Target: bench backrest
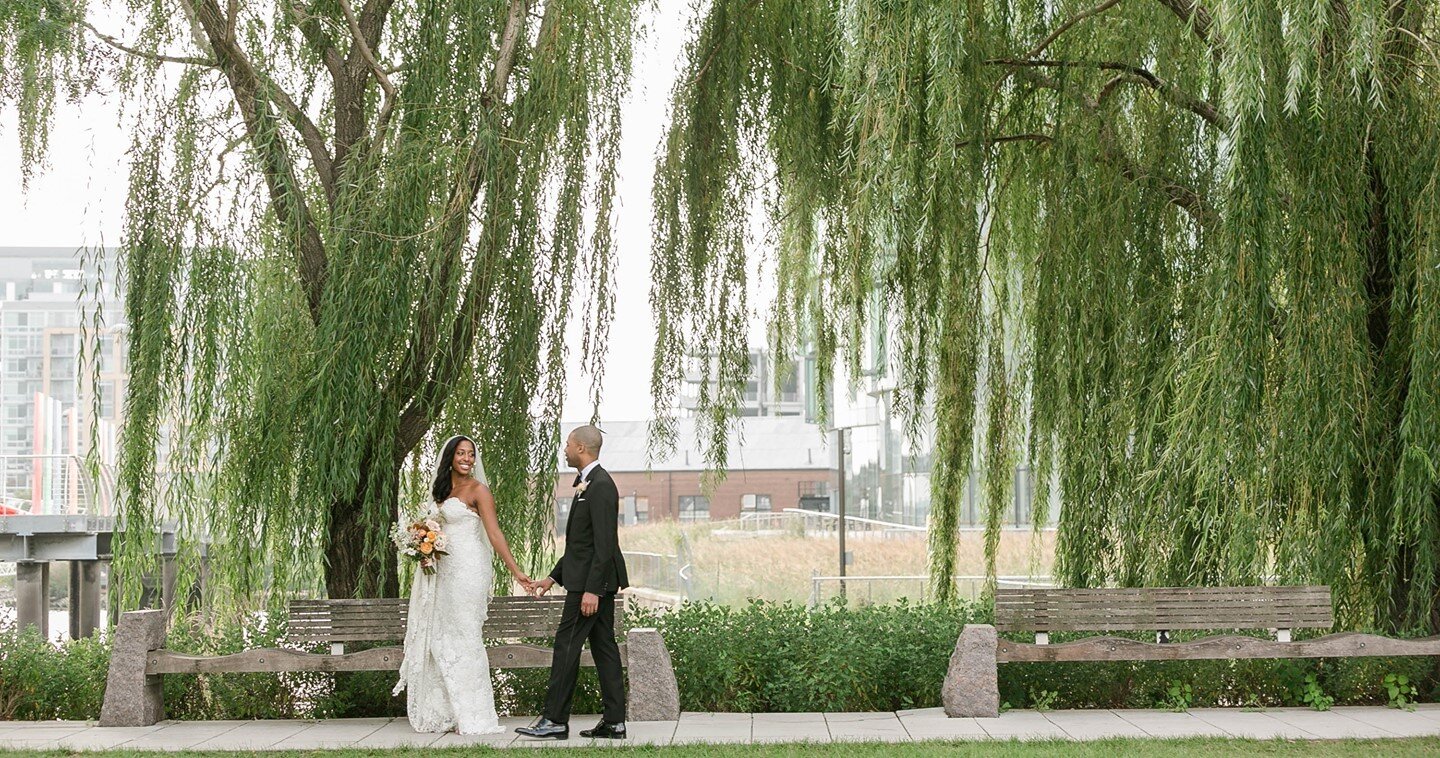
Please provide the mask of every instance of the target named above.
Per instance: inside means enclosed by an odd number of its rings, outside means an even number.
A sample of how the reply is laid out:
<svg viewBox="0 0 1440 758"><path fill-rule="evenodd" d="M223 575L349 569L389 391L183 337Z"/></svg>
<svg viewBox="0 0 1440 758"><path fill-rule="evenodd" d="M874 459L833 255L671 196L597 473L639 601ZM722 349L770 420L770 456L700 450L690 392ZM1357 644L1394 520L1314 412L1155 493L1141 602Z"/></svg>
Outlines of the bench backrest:
<svg viewBox="0 0 1440 758"><path fill-rule="evenodd" d="M1327 586L1266 586L1258 587L1055 589L997 589L995 600L995 629L1007 632L1114 631L1141 630L1331 628L1333 621L1330 591Z"/></svg>
<svg viewBox="0 0 1440 758"><path fill-rule="evenodd" d="M401 598L375 598L377 599L295 600L289 606L288 638L294 642L331 644L361 641L404 641L409 600ZM533 598L526 596L499 596L491 598L488 618L485 623L485 637L492 639L511 639L553 636L559 624L565 601L564 595ZM616 597L615 626L617 636L622 632L625 598Z"/></svg>

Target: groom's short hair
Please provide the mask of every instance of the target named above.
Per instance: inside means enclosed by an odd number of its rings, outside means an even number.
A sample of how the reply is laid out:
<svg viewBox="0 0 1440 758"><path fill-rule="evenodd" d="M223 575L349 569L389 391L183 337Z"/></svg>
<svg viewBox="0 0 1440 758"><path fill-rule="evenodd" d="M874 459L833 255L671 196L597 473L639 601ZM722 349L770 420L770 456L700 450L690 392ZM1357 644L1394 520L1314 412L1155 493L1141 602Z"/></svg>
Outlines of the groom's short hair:
<svg viewBox="0 0 1440 758"><path fill-rule="evenodd" d="M600 430L596 427L592 425L584 425L574 429L571 434L576 440L576 441L598 457L600 453L603 443L603 436Z"/></svg>

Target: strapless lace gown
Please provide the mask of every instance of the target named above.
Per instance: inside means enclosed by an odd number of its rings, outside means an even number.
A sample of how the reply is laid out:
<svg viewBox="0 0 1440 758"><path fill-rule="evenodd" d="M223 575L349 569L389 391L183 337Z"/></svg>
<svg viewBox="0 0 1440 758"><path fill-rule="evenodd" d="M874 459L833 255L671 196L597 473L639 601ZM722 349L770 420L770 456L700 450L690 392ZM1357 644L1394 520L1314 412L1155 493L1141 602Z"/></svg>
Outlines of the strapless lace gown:
<svg viewBox="0 0 1440 758"><path fill-rule="evenodd" d="M493 582L493 551L480 518L457 498L447 499L439 508L448 542L446 555L440 558L436 573L428 576L417 569L411 591L403 660L395 693L406 690L408 721L417 732L445 732L454 730L462 734L487 734L503 732L498 720L483 633Z"/></svg>

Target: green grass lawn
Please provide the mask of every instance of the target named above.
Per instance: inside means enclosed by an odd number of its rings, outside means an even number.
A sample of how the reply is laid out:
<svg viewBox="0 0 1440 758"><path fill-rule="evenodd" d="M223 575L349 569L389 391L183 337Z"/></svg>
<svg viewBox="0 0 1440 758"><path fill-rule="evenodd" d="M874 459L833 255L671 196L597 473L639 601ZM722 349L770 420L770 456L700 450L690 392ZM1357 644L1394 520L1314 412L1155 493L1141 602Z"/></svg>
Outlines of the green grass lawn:
<svg viewBox="0 0 1440 758"><path fill-rule="evenodd" d="M1114 758L1118 756L1219 756L1242 755L1331 756L1378 756L1395 757L1440 755L1440 738L1317 741L1208 739L1144 740L1115 739L1080 743L1063 741L999 742L992 741L889 744L874 743L743 745L693 745L666 747L653 746L577 748L523 748L529 756L613 755L617 751L632 755L663 755L667 758L754 758L760 756L842 756L846 758L866 758L895 755L948 757L963 756L1039 757L1056 755L1079 758ZM166 756L266 756L271 758L313 756L332 758L455 755L496 752L503 749L479 747L425 749L240 752L173 752ZM0 758L15 756L66 756L83 754L69 751L0 751ZM157 753L118 750L106 751L103 755L152 758Z"/></svg>

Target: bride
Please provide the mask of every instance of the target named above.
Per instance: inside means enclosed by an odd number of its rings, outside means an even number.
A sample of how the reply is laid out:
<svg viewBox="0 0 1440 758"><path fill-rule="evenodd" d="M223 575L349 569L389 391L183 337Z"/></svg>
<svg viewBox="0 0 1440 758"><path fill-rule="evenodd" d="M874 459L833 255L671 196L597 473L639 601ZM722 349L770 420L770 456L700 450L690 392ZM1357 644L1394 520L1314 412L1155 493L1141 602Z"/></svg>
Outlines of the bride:
<svg viewBox="0 0 1440 758"><path fill-rule="evenodd" d="M394 694L407 689L407 712L410 723L417 732L444 732L455 730L462 734L500 733L482 628L487 616L493 581L493 556L496 551L515 578L528 591L534 583L519 567L500 528L493 497L481 474L476 479L477 450L469 437L455 435L444 443L431 492L440 514L448 545L432 576L416 570L411 591L403 660Z"/></svg>

